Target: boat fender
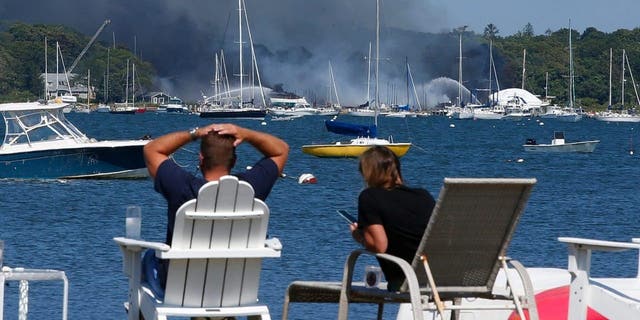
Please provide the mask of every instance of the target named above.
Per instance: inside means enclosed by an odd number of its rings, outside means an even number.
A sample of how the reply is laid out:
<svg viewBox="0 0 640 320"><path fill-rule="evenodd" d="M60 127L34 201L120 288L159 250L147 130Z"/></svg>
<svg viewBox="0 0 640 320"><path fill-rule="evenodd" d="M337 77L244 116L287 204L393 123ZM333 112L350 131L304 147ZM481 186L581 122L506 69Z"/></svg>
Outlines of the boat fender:
<svg viewBox="0 0 640 320"><path fill-rule="evenodd" d="M316 177L312 174L308 173L303 173L298 179L298 183L301 184L313 184L317 183L317 181Z"/></svg>

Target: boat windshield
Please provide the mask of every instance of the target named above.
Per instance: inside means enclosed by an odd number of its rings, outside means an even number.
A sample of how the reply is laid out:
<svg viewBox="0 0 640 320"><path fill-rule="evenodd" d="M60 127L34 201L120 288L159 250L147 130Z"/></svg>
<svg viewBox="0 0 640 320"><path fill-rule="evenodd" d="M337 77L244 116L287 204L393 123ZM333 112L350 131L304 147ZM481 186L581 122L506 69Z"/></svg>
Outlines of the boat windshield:
<svg viewBox="0 0 640 320"><path fill-rule="evenodd" d="M64 140L73 139L82 141L88 138L71 123L65 118L61 108L57 109L32 110L16 111L6 111L2 113L5 120L5 136L3 146L19 144L30 144L34 142L54 140Z"/></svg>

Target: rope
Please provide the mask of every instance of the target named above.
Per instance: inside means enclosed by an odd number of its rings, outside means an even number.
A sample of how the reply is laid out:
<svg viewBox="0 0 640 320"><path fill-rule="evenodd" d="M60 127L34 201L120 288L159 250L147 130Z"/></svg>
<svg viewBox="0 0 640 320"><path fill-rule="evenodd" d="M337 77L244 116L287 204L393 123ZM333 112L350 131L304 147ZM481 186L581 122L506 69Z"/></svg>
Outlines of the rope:
<svg viewBox="0 0 640 320"><path fill-rule="evenodd" d="M409 137L409 141L412 141L413 139L413 137L411 131L409 127L409 124L406 117L403 118L403 119L405 123L407 131L408 137Z"/></svg>
<svg viewBox="0 0 640 320"><path fill-rule="evenodd" d="M29 288L28 281L24 280L20 280L19 289L19 315L18 319L21 320L27 320L28 306L28 294Z"/></svg>
<svg viewBox="0 0 640 320"><path fill-rule="evenodd" d="M419 149L420 150L425 153L427 153L426 149L423 148L413 143L412 142L412 146Z"/></svg>

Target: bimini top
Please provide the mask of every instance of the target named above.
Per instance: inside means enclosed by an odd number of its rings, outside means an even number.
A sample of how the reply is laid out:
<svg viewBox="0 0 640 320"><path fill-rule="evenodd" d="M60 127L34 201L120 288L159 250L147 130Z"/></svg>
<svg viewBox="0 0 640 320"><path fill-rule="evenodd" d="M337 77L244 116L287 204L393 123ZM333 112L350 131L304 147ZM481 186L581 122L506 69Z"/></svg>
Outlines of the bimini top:
<svg viewBox="0 0 640 320"><path fill-rule="evenodd" d="M17 151L14 147L21 145L27 148L31 148L36 144L47 142L55 143L59 145L66 141L70 143L79 143L91 141L82 132L66 119L62 110L68 104L60 102L46 103L37 102L13 103L0 104L0 112L4 118L5 130L5 136L0 150L4 152L12 149Z"/></svg>
<svg viewBox="0 0 640 320"><path fill-rule="evenodd" d="M377 127L374 125L363 125L329 120L325 120L325 125L328 131L339 134L353 136L358 137L376 137L377 133Z"/></svg>

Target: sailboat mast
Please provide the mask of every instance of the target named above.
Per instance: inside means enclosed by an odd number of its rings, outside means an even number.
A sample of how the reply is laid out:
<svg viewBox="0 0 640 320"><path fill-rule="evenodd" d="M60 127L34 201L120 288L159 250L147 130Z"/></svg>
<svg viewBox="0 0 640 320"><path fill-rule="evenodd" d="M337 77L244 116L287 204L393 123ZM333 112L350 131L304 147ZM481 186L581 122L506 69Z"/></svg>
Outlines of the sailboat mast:
<svg viewBox="0 0 640 320"><path fill-rule="evenodd" d="M105 84L105 95L104 100L105 104L107 104L109 95L108 92L109 85L110 65L110 48L107 48L107 66Z"/></svg>
<svg viewBox="0 0 640 320"><path fill-rule="evenodd" d="M610 55L609 74L609 105L608 103L609 109L612 105L612 48L610 48Z"/></svg>
<svg viewBox="0 0 640 320"><path fill-rule="evenodd" d="M569 80L570 78L569 87L569 107L573 109L574 103L575 92L574 87L574 74L573 67L572 46L572 36L571 38L572 31L571 24L571 20L569 20L569 61L570 69Z"/></svg>
<svg viewBox="0 0 640 320"><path fill-rule="evenodd" d="M624 48L623 50L622 59L622 65L621 88L622 86L621 93L621 107L624 108L624 99L625 79L625 64L624 62L626 53Z"/></svg>
<svg viewBox="0 0 640 320"><path fill-rule="evenodd" d="M128 99L129 81L129 59L127 59L127 63L126 72L127 73L126 78L125 95L125 106L129 105L128 104Z"/></svg>
<svg viewBox="0 0 640 320"><path fill-rule="evenodd" d="M546 72L545 75L545 100L548 100L548 72Z"/></svg>
<svg viewBox="0 0 640 320"><path fill-rule="evenodd" d="M263 87L261 81L261 79L256 57L255 50L253 43L251 30L249 25L247 12L246 9L246 5L243 0L241 0L243 4L244 10L245 21L246 23L250 46L251 51L252 69L252 77L255 73L258 83L260 89L260 93L263 104L265 108L267 105ZM253 86L252 88L252 94L253 92Z"/></svg>
<svg viewBox="0 0 640 320"><path fill-rule="evenodd" d="M58 97L59 93L59 44L60 43L56 42L56 97Z"/></svg>
<svg viewBox="0 0 640 320"><path fill-rule="evenodd" d="M525 83L526 65L526 49L523 49L523 55L522 72L522 81L521 85L522 85L521 89L525 90Z"/></svg>
<svg viewBox="0 0 640 320"><path fill-rule="evenodd" d="M407 108L409 105L409 80L410 82L409 75L409 69L408 58L409 57L405 56L406 74L406 102Z"/></svg>
<svg viewBox="0 0 640 320"><path fill-rule="evenodd" d="M242 78L244 75L244 71L242 68L242 0L238 0L238 32L239 30L238 37L238 42L239 50L240 54L238 55L240 60L240 76L239 74L240 80L240 108L242 108L243 99L242 96Z"/></svg>
<svg viewBox="0 0 640 320"><path fill-rule="evenodd" d="M367 94L366 98L367 106L370 102L370 86L371 66L371 55L372 45L370 41L369 43L368 62L368 68L367 87Z"/></svg>
<svg viewBox="0 0 640 320"><path fill-rule="evenodd" d="M219 83L220 79L219 72L219 60L218 55L219 54L215 53L215 62L214 81L214 101L216 100L219 93Z"/></svg>
<svg viewBox="0 0 640 320"><path fill-rule="evenodd" d="M132 66L132 107L136 108L135 107L135 63L133 63Z"/></svg>
<svg viewBox="0 0 640 320"><path fill-rule="evenodd" d="M335 91L336 101L338 106L341 106L338 95L336 84L333 72L332 67L331 61L329 61L330 79L331 77L332 86L334 93Z"/></svg>
<svg viewBox="0 0 640 320"><path fill-rule="evenodd" d="M492 39L490 39L489 56L489 83L488 90L489 88L488 94L490 98L492 95L492 69L493 65L492 52ZM489 102L490 105L493 105L491 104L493 103Z"/></svg>
<svg viewBox="0 0 640 320"><path fill-rule="evenodd" d="M379 23L380 17L380 7L379 0L376 0L376 55L375 59L376 63L375 68L376 81L375 90L375 94L376 98L374 114L374 123L377 128L377 117L379 110L380 105L379 104L379 46L379 37L380 21Z"/></svg>
<svg viewBox="0 0 640 320"><path fill-rule="evenodd" d="M47 101L48 99L48 65L47 46L47 37L45 37L44 42L45 63L45 67L44 86L44 100Z"/></svg>
<svg viewBox="0 0 640 320"><path fill-rule="evenodd" d="M459 55L458 82L458 106L462 108L462 34L465 30L463 28L459 33Z"/></svg>

